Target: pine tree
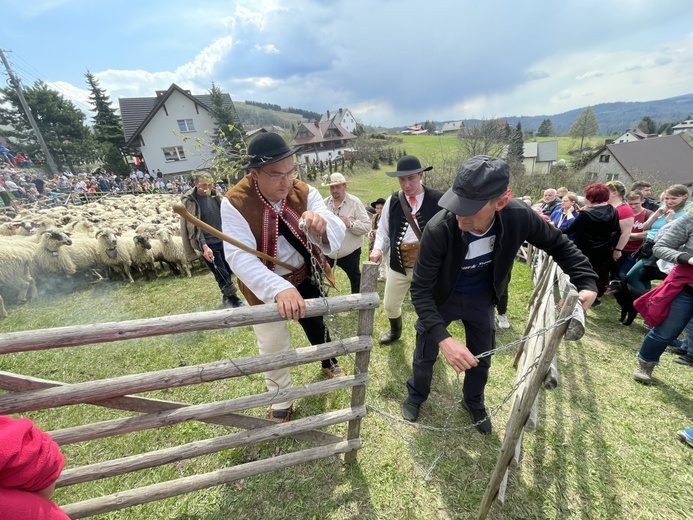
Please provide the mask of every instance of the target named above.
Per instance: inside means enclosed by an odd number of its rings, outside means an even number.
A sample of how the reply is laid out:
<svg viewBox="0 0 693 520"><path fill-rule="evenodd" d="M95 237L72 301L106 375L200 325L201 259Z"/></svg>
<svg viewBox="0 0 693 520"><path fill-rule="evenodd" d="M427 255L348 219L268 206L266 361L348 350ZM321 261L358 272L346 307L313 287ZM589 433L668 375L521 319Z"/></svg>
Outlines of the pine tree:
<svg viewBox="0 0 693 520"><path fill-rule="evenodd" d="M90 89L89 101L92 106L94 124L93 128L95 140L100 146L105 168L107 172L123 177L129 173L129 167L125 160L124 153L126 145L120 116L116 112L106 91L100 87L98 80L88 70L85 77Z"/></svg>
<svg viewBox="0 0 693 520"><path fill-rule="evenodd" d="M648 116L644 116L638 124L638 128L642 131L647 134L657 134L657 124Z"/></svg>
<svg viewBox="0 0 693 520"><path fill-rule="evenodd" d="M508 156L509 162L517 162L521 163L524 157L523 155L524 151L524 144L521 123L518 121L516 128L511 131L508 149Z"/></svg>
<svg viewBox="0 0 693 520"><path fill-rule="evenodd" d="M553 125L550 119L544 119L540 125L537 131L537 137L548 137L554 134L554 130Z"/></svg>

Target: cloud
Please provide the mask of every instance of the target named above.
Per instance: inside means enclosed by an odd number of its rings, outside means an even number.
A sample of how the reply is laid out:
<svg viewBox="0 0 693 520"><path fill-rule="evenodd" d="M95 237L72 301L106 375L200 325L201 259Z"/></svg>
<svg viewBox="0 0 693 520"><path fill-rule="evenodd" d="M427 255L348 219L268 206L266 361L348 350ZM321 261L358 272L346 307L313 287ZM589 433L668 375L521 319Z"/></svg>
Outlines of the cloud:
<svg viewBox="0 0 693 520"><path fill-rule="evenodd" d="M590 71L580 74L574 78L579 81L585 79L586 79L604 76L604 72L595 70L591 71Z"/></svg>

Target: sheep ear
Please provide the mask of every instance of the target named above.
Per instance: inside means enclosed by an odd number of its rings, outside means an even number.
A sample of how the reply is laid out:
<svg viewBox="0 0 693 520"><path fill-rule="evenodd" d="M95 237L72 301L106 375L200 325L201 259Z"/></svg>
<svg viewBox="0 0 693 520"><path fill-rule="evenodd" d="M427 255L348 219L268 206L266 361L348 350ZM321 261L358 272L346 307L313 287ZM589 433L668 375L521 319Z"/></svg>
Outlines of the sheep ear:
<svg viewBox="0 0 693 520"><path fill-rule="evenodd" d="M138 236L134 236L133 238L133 242L137 243L138 241L139 236L138 238Z"/></svg>

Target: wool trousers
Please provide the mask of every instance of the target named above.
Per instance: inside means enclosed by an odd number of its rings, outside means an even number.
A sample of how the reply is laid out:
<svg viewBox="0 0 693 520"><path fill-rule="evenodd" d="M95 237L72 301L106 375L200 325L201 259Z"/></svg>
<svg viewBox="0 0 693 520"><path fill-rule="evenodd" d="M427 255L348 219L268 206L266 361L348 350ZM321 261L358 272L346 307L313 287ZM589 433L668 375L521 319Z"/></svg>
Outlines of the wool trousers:
<svg viewBox="0 0 693 520"><path fill-rule="evenodd" d="M406 275L391 269L390 270L385 285L383 301L384 312L388 319L395 319L401 316L402 312L402 304L410 287L413 274L413 268L405 268Z"/></svg>

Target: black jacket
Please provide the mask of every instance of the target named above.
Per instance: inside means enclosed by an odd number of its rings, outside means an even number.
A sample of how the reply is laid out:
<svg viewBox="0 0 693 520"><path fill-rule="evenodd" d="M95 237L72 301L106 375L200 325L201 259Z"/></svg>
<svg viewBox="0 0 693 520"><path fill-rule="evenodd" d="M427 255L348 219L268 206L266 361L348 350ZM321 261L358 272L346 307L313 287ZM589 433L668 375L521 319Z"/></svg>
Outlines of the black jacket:
<svg viewBox="0 0 693 520"><path fill-rule="evenodd" d="M613 242L612 237L614 233L620 232L619 221L617 210L609 204L596 206L585 209L579 212L576 218L566 227L562 229L563 233L573 235L576 246L584 253L597 252L609 253Z"/></svg>
<svg viewBox="0 0 693 520"><path fill-rule="evenodd" d="M446 302L453 290L461 271L461 267L468 250L468 245L454 215L445 209L435 215L428 223L423 233L414 269L411 290L412 301L421 323L434 341L439 342L450 336L438 308ZM493 285L494 303L503 294L508 282L507 275L511 271L517 251L525 241L545 251L552 256L579 291L585 289L596 291L597 276L586 258L559 230L545 221L522 201L511 199L505 208L495 214L498 224L493 256Z"/></svg>

